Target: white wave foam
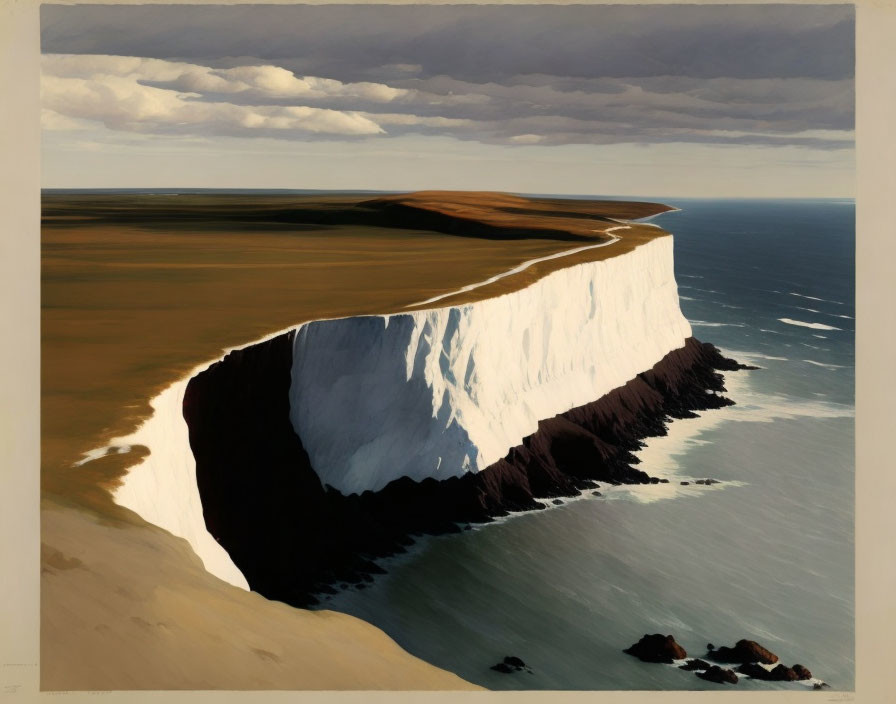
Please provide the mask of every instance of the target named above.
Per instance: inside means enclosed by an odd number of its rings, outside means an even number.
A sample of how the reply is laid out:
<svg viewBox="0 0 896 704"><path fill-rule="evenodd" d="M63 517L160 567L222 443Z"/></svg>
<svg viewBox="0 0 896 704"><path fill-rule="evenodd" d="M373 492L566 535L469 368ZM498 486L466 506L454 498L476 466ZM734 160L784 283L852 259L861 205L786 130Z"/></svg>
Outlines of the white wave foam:
<svg viewBox="0 0 896 704"><path fill-rule="evenodd" d="M722 292L716 290L704 289L697 287L685 285L680 285L679 288L692 290L706 293L715 294L722 294Z"/></svg>
<svg viewBox="0 0 896 704"><path fill-rule="evenodd" d="M695 327L735 327L742 328L747 326L741 323L728 323L712 322L696 320L695 321L691 321L691 325Z"/></svg>
<svg viewBox="0 0 896 704"><path fill-rule="evenodd" d="M788 318L779 318L778 320L786 324L814 329L835 331L833 330L842 330L839 328L820 323L814 323L795 320Z"/></svg>
<svg viewBox="0 0 896 704"><path fill-rule="evenodd" d="M746 364L750 364L751 362L759 359L777 361L789 361L789 358L769 355L763 353L742 351L736 350L738 351L727 351L726 354L739 361Z"/></svg>
<svg viewBox="0 0 896 704"><path fill-rule="evenodd" d="M690 477L682 476L688 470L681 460L691 449L712 442L704 437L707 432L727 422L748 422L769 423L774 421L805 417L822 418L854 417L855 410L853 406L817 400L803 400L781 395L769 394L753 391L749 381L751 372L747 371L725 372L726 395L735 401L735 405L713 410L692 419L677 419L668 425L668 435L647 439L645 448L635 453L641 460L640 468L652 475L668 478L670 482L691 481ZM678 487L679 493L741 485L736 482L724 482L707 487L702 485ZM725 349L724 354L742 361L764 357L760 354L734 351ZM672 485L657 485L667 487Z"/></svg>
<svg viewBox="0 0 896 704"><path fill-rule="evenodd" d="M853 316L842 314L837 314L829 313L815 309L808 308L797 306L788 306L797 310L801 310L831 317L850 320L854 320Z"/></svg>
<svg viewBox="0 0 896 704"><path fill-rule="evenodd" d="M712 410L693 418L675 420L669 423L667 435L647 439L645 447L635 453L641 461L639 467L651 475L670 480L668 484L624 485L614 486L599 482L601 496L595 497L589 488L576 497L563 497L561 505L554 505L551 499L537 499L547 510L558 509L569 503L585 500L627 500L642 504L681 497L701 495L707 492L747 486L746 482L728 480L709 485L699 485L694 482L707 477L693 477L688 474L685 457L690 450L713 441L704 437L710 431L727 422L751 422L770 423L780 419L790 419L803 417L820 418L854 417L855 407L823 401L799 400L779 395L765 394L753 391L750 385L748 370L725 373L726 395L735 400L736 405ZM474 525L472 530L479 530L532 513L528 512L510 512L507 516L495 519L492 523ZM726 350L723 354L744 361L754 358L773 358L760 353ZM680 481L688 481L688 485L681 485Z"/></svg>
<svg viewBox="0 0 896 704"><path fill-rule="evenodd" d="M819 339L828 339L827 337L823 335L813 334L812 336Z"/></svg>
<svg viewBox="0 0 896 704"><path fill-rule="evenodd" d="M819 362L812 360L805 359L801 361L828 369L834 370L848 368L842 365L831 364Z"/></svg>
<svg viewBox="0 0 896 704"><path fill-rule="evenodd" d="M805 295L794 292L788 292L790 295L812 300L839 305L844 305L843 303L826 299Z"/></svg>

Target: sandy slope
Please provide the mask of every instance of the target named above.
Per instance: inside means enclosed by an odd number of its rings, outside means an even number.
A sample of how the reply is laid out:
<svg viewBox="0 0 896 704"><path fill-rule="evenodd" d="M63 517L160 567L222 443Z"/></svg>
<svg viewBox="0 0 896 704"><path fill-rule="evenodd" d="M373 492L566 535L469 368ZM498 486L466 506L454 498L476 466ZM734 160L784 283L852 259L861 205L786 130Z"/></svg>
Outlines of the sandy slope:
<svg viewBox="0 0 896 704"><path fill-rule="evenodd" d="M406 653L380 630L351 616L327 611L302 611L226 584L206 572L186 543L155 527L105 523L82 512L46 506L42 513L42 533L52 537L52 546L42 545L42 689L78 690L185 689L471 689L475 687Z"/></svg>

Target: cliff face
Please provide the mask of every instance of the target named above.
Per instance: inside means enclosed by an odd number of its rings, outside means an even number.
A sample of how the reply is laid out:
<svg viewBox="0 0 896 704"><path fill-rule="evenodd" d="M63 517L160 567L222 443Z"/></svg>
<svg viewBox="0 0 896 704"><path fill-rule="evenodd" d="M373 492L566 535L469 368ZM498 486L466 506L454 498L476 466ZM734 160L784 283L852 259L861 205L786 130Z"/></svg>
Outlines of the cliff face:
<svg viewBox="0 0 896 704"><path fill-rule="evenodd" d="M161 396L156 415L142 430L153 453L131 472L115 499L189 541L210 571L232 583L246 585L268 597L303 607L337 584L367 580L380 569L372 560L404 550L414 534L459 531L458 524L487 521L508 511L544 508L536 499L576 494L596 481L644 484L652 478L632 466L642 438L664 433L666 420L731 402L706 390L723 391L721 376L714 370L736 368L713 348L690 337L690 327L679 311L672 261L672 237L660 237L622 255L553 272L522 291L470 304L388 316L367 316L313 322L263 342L236 351Z"/></svg>
<svg viewBox="0 0 896 704"><path fill-rule="evenodd" d="M403 551L413 533L458 532L458 523L487 521L510 511L544 508L536 498L576 495L595 480L626 483L647 483L650 476L631 466L642 437L665 433L665 420L731 402L706 390L722 390L722 378L713 369L733 367L711 346L691 338L648 370L598 400L539 423L536 431L523 439L490 467L441 480L396 478L379 490L349 495L324 488L288 418L290 396L286 382L291 366L291 333L258 346L234 352L190 381L184 403L206 524L213 537L223 545L253 588L266 596L300 606L314 603L314 593L329 591L334 584L366 580L380 569L370 560ZM342 427L333 429L334 439L340 439Z"/></svg>
<svg viewBox="0 0 896 704"><path fill-rule="evenodd" d="M397 477L442 479L482 470L498 461L523 438L535 432L538 422L595 400L622 385L683 344L692 331L680 311L673 272L672 237L660 237L624 255L558 270L521 291L471 304L389 316L356 317L312 322L299 328L295 337L290 395L292 423L322 481L346 494L380 490Z"/></svg>

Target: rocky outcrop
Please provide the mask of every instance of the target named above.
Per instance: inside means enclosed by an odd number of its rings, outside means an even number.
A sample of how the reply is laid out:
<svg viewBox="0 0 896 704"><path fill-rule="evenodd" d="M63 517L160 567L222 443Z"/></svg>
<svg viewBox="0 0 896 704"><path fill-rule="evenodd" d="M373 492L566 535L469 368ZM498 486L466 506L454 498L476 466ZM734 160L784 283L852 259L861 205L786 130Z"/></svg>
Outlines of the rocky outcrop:
<svg viewBox="0 0 896 704"><path fill-rule="evenodd" d="M639 641L623 651L646 662L671 664L675 660L687 658L687 652L677 643L672 635L652 634L645 634Z"/></svg>
<svg viewBox="0 0 896 704"><path fill-rule="evenodd" d="M710 669L710 664L704 660L697 658L693 659L689 659L685 664L679 666L679 669L688 671L705 670Z"/></svg>
<svg viewBox="0 0 896 704"><path fill-rule="evenodd" d="M737 672L748 676L752 678L767 681L796 681L800 679L809 679L811 677L800 677L795 670L780 664L770 670L757 663L747 663L737 667Z"/></svg>
<svg viewBox="0 0 896 704"><path fill-rule="evenodd" d="M774 664L778 662L778 656L752 640L742 639L737 642L733 648L723 646L711 652L711 658L719 662L728 663L755 663Z"/></svg>
<svg viewBox="0 0 896 704"><path fill-rule="evenodd" d="M762 681L789 682L812 679L812 674L805 666L797 664L791 668L779 663L771 669L759 663L771 664L777 661L777 656L753 641L741 640L732 648L725 647L717 649L711 644L707 645L708 656L720 662L738 662L738 658L750 658L733 671L697 658L689 659L683 664L679 665L679 669L695 672L697 676L705 680L721 684L738 684L738 674ZM653 634L643 636L639 642L624 651L647 662L669 663L686 657L684 649L676 643L674 637L670 635Z"/></svg>
<svg viewBox="0 0 896 704"><path fill-rule="evenodd" d="M732 670L714 665L711 665L706 671L696 672L697 677L712 682L722 684L738 684L738 677Z"/></svg>
<svg viewBox="0 0 896 704"><path fill-rule="evenodd" d="M516 656L505 656L503 661L491 666L492 670L506 674L510 674L525 670L531 674L532 670L522 659Z"/></svg>
<svg viewBox="0 0 896 704"><path fill-rule="evenodd" d="M738 368L737 362L725 359L713 346L691 338L648 370L599 399L539 423L537 430L490 467L443 480L399 478L379 490L346 496L334 489L324 488L290 422L290 390L292 359L292 333L233 352L189 381L183 401L205 525L218 544L224 547L253 590L299 607L316 603L315 595L342 583L360 585L382 570L373 560L404 551L415 535L460 531L458 524L485 522L513 511L545 508L539 499L577 495L598 480L612 485L650 482L648 474L634 467L643 438L665 434L667 420L732 403L717 392L725 391L719 370Z"/></svg>
<svg viewBox="0 0 896 704"><path fill-rule="evenodd" d="M800 664L796 664L791 668L797 676L797 680L808 680L812 678L812 674L810 670L804 666Z"/></svg>

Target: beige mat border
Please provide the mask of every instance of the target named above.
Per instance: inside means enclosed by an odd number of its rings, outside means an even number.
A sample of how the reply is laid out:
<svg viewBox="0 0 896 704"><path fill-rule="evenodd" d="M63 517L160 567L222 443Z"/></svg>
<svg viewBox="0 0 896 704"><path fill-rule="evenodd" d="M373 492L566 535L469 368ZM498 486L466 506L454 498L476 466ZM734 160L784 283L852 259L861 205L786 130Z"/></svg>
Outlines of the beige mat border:
<svg viewBox="0 0 896 704"><path fill-rule="evenodd" d="M857 439L857 693L773 692L767 693L727 692L469 693L272 693L171 692L38 694L38 587L39 319L39 220L40 198L39 62L39 3L34 0L0 0L0 281L0 368L3 376L0 384L0 539L2 546L0 576L0 695L12 702L61 697L68 702L92 702L99 696L115 702L181 701L399 702L437 703L470 700L485 702L649 702L772 701L776 704L798 700L885 702L895 697L891 671L896 651L893 629L896 625L896 551L893 502L896 495L896 470L889 446L896 436L896 417L889 397L895 390L891 371L896 343L896 264L896 225L889 211L896 196L896 81L896 0L858 0L857 7ZM523 0L493 4L540 4ZM553 4L606 4L597 2L573 3L556 0ZM309 0L309 4L329 4L327 0ZM615 4L652 4L619 0ZM415 4L403 0L389 4Z"/></svg>

